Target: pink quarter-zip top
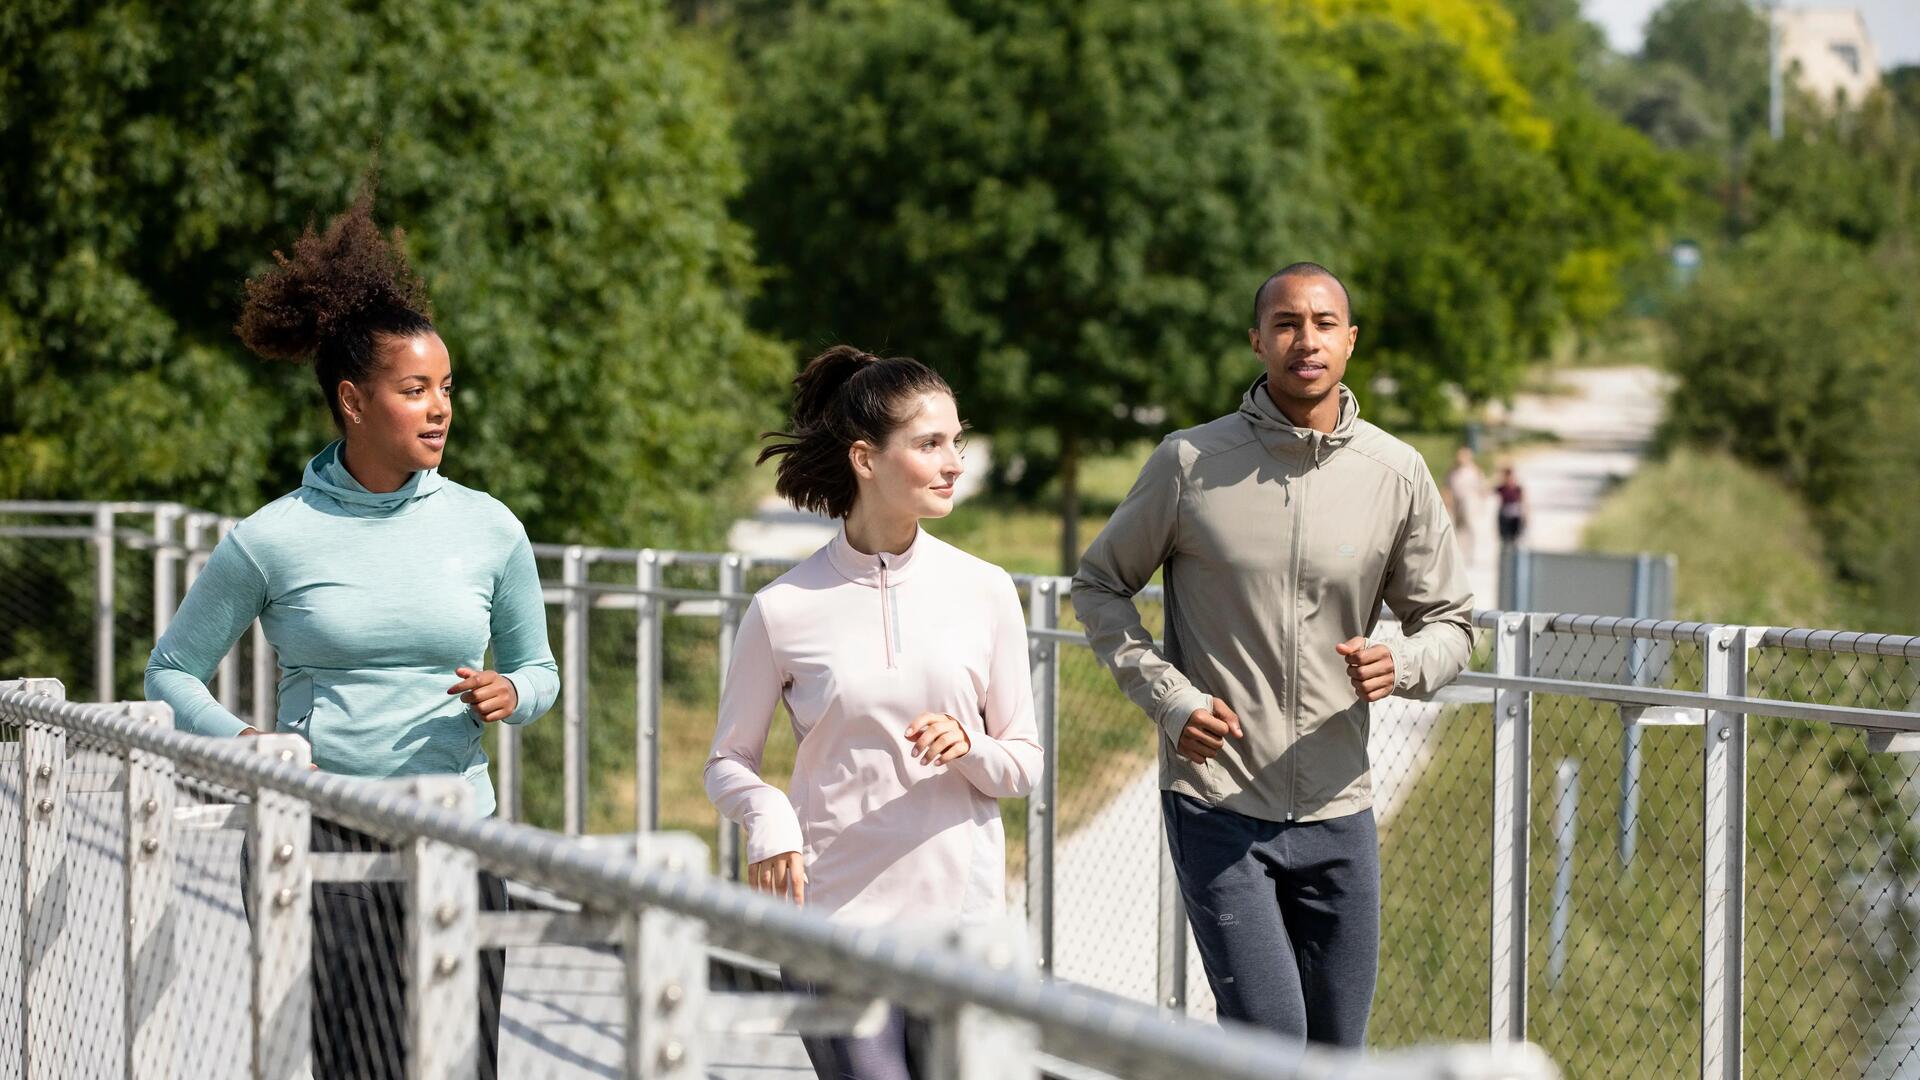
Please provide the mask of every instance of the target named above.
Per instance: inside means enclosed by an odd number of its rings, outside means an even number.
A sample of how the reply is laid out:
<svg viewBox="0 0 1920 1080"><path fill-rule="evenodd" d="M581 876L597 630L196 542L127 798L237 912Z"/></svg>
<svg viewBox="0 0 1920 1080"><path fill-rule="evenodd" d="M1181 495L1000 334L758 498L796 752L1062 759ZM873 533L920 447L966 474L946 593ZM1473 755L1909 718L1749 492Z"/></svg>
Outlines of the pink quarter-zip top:
<svg viewBox="0 0 1920 1080"><path fill-rule="evenodd" d="M713 750L705 769L706 790L722 814L744 826L749 862L790 851L802 852L808 871L807 906L846 922L950 922L1004 911L1005 852L998 800L1028 795L1043 765L1034 719L1025 625L1015 586L1005 572L921 531L905 553L867 556L841 535L756 595L742 621L723 692ZM947 713L965 725L971 746L969 754L945 765L921 765L903 732L922 713ZM784 793L758 775L770 721L781 702L790 714L798 747L791 785Z"/></svg>

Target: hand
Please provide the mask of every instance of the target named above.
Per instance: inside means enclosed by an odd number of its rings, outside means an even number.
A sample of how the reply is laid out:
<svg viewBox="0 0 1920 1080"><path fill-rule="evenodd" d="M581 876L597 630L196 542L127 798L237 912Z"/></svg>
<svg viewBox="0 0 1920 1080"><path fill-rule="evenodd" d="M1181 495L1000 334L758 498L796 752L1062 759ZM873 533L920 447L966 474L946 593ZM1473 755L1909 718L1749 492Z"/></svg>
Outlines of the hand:
<svg viewBox="0 0 1920 1080"><path fill-rule="evenodd" d="M1368 645L1364 637L1355 637L1334 647L1346 659L1348 676L1358 697L1368 702L1377 701L1389 695L1394 687L1396 671L1392 651L1385 645Z"/></svg>
<svg viewBox="0 0 1920 1080"><path fill-rule="evenodd" d="M1239 718L1223 700L1211 697L1210 707L1195 710L1186 722L1178 741L1177 753L1197 765L1204 765L1218 753L1228 735L1238 738L1245 737Z"/></svg>
<svg viewBox="0 0 1920 1080"><path fill-rule="evenodd" d="M236 737L253 737L262 735L262 732L249 726L238 733ZM308 769L317 771L318 767L316 763L309 762Z"/></svg>
<svg viewBox="0 0 1920 1080"><path fill-rule="evenodd" d="M904 735L913 745L913 752L922 764L942 765L963 757L970 752L970 739L964 727L952 716L935 713L923 713L908 725Z"/></svg>
<svg viewBox="0 0 1920 1080"><path fill-rule="evenodd" d="M460 694L462 699L483 722L492 723L504 719L512 714L518 703L517 691L510 680L492 670L482 671L461 667L455 670L462 679L447 691L449 695Z"/></svg>
<svg viewBox="0 0 1920 1080"><path fill-rule="evenodd" d="M750 864L747 879L749 885L755 890L790 899L797 906L803 906L807 878L800 852L787 852Z"/></svg>

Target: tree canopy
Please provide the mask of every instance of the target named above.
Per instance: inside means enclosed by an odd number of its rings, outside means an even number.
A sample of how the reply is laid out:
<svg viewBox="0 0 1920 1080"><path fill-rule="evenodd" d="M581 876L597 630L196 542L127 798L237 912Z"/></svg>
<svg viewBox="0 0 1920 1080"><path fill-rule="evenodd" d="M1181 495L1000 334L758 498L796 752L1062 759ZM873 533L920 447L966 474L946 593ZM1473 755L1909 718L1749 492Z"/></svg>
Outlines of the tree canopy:
<svg viewBox="0 0 1920 1080"><path fill-rule="evenodd" d="M735 504L724 497L778 393L781 354L744 322L753 281L747 236L726 214L740 181L716 55L682 37L656 7L614 2L251 3L228 0L182 5L41 1L0 20L0 497L173 498L240 514L297 484L300 464L332 434L310 372L253 360L231 335L242 281L309 221L343 209L375 156L380 163L379 219L407 229L411 256L426 278L462 393L448 474L500 495L541 538L703 543L716 541Z"/></svg>
<svg viewBox="0 0 1920 1080"><path fill-rule="evenodd" d="M751 181L741 207L771 268L763 314L772 328L811 347L842 340L931 360L953 383L965 414L1012 439L1033 430L1049 432L1070 503L1077 455L1224 411L1255 371L1242 331L1254 288L1277 266L1303 257L1333 262L1337 239L1315 88L1278 56L1279 34L1230 0L1164 6L1117 0L925 0L844 5L795 18L791 32L759 52L740 126Z"/></svg>

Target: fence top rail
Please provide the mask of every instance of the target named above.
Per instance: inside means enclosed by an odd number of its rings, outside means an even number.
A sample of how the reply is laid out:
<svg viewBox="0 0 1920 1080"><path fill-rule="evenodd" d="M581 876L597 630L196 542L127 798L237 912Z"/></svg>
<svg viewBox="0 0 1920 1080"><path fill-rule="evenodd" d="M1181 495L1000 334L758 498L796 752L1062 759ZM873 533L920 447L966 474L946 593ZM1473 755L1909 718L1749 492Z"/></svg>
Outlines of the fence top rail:
<svg viewBox="0 0 1920 1080"><path fill-rule="evenodd" d="M1423 1075L1544 1080L1557 1074L1534 1046L1454 1046L1364 1058L1299 1044L1252 1029L1224 1029L1159 1013L1150 1006L1044 978L1018 964L1013 950L977 957L934 935L912 935L893 928L842 926L728 882L677 866L651 867L635 855L523 825L467 815L377 782L306 770L261 754L239 740L205 738L130 719L117 707L65 702L15 683L0 683L0 723L51 726L113 746L165 756L201 777L242 790L269 789L295 797L334 818L394 841L423 836L472 851L484 864L619 911L637 905L667 910L705 923L710 941L831 979L849 980L914 1008L936 1011L967 1005L1032 1020L1051 1044L1111 1066L1147 1064L1156 1072L1256 1080Z"/></svg>
<svg viewBox="0 0 1920 1080"><path fill-rule="evenodd" d="M185 511L192 509L176 503L149 501L85 501L63 500L0 500L0 514L32 514L91 515L103 508L114 513L146 514L169 508Z"/></svg>
<svg viewBox="0 0 1920 1080"><path fill-rule="evenodd" d="M1920 636L1803 628L1775 628L1765 628L1760 637L1759 646L1766 648L1791 649L1815 652L1920 659Z"/></svg>
<svg viewBox="0 0 1920 1080"><path fill-rule="evenodd" d="M1685 690L1468 671L1456 676L1456 685L1496 690L1511 689L1541 694L1575 697L1633 707L1672 707L1737 712L1752 716L1805 720L1836 726L1886 732L1920 732L1920 712L1887 710Z"/></svg>
<svg viewBox="0 0 1920 1080"><path fill-rule="evenodd" d="M1920 636L1832 629L1763 627L1757 643L1762 648L1794 649L1831 654L1920 659ZM1663 620L1570 613L1528 613L1538 616L1543 631L1582 636L1700 643L1719 624L1682 620ZM533 543L534 554L543 558L565 558L576 551L588 562L634 561L649 553L660 565L717 566L732 558L748 569L790 568L799 561L793 558L753 556L730 552L709 552ZM154 513L165 509L209 524L233 520L173 502L127 501L0 500L0 514L86 515L103 508L119 513ZM1054 580L1058 596L1071 597L1071 577L1020 573L1011 576L1023 588L1035 580ZM1505 612L1492 608L1476 608L1471 615L1474 626L1495 630ZM128 532L119 537L130 546L147 549L156 546L150 538ZM1157 603L1165 598L1162 585L1149 585L1136 598ZM158 545L173 550L200 550L198 546ZM52 539L55 533L35 533Z"/></svg>

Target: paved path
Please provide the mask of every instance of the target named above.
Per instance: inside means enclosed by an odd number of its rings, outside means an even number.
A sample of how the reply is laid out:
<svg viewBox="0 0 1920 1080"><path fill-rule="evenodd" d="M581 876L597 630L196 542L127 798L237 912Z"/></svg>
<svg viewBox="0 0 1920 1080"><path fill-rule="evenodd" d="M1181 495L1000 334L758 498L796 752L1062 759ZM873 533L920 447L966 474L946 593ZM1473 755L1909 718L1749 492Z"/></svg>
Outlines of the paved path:
<svg viewBox="0 0 1920 1080"><path fill-rule="evenodd" d="M1148 766L1125 785L1103 811L1060 842L1056 860L1056 974L1141 1000L1154 998L1157 887L1160 846L1157 769ZM1575 369L1558 374L1556 394L1519 396L1508 415L1510 426L1555 435L1555 443L1515 455L1514 463L1533 510L1528 539L1533 546L1552 551L1577 550L1585 524L1611 487L1635 468L1650 444L1666 395L1662 375L1645 368ZM1444 706L1392 698L1375 707L1371 746L1379 816L1384 830L1416 783L1428 757L1428 737ZM1495 606L1496 554L1489 527L1469 559L1477 606ZM1189 946L1189 1012L1213 1016L1213 1003L1196 955ZM1479 520L1492 523L1495 510L1490 502L1481 506Z"/></svg>

